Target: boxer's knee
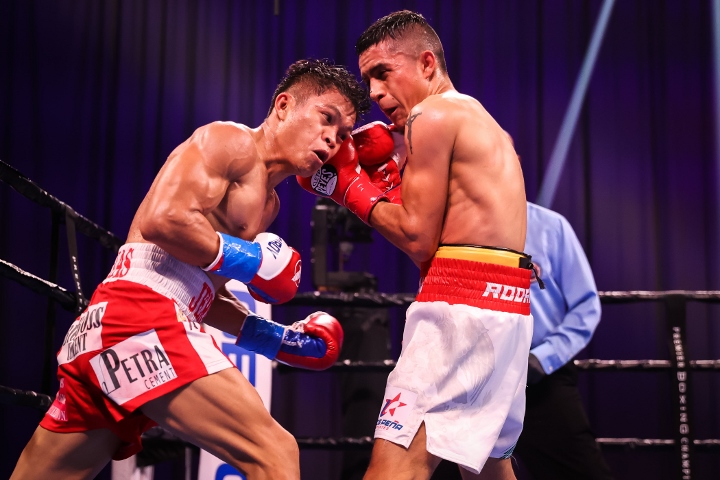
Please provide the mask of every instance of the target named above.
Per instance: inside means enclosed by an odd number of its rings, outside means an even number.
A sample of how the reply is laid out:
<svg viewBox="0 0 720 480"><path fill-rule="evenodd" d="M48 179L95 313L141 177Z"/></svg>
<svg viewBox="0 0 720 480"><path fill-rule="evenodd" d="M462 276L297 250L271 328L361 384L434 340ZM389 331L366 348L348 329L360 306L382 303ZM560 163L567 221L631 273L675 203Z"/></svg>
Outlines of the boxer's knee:
<svg viewBox="0 0 720 480"><path fill-rule="evenodd" d="M299 448L296 440L293 435L283 429L280 429L276 434L273 442L274 448L281 463L287 467L291 465L295 465L299 466Z"/></svg>
<svg viewBox="0 0 720 480"><path fill-rule="evenodd" d="M248 452L237 452L234 456L238 463L236 467L249 477L254 479L283 480L296 480L300 479L299 454L299 447L294 437L288 432L278 426L278 428L268 430L261 445L257 445L257 450L255 454ZM248 453L253 458L247 459Z"/></svg>

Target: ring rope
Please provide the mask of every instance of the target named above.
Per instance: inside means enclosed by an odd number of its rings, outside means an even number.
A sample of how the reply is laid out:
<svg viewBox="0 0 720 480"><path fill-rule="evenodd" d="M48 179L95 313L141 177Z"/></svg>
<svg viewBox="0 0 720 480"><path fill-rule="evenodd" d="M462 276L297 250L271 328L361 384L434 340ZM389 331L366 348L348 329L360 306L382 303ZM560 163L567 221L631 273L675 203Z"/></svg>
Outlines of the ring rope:
<svg viewBox="0 0 720 480"><path fill-rule="evenodd" d="M76 311L79 302L83 309L87 306L87 299L83 303L78 301L77 295L58 285L40 278L28 272L23 270L19 267L0 258L0 274L17 282L35 292L48 297L57 302L60 306L69 311Z"/></svg>
<svg viewBox="0 0 720 480"><path fill-rule="evenodd" d="M658 371L666 371L674 368L669 360L659 360L649 359L631 360L577 359L573 361L577 368L582 370L639 371L653 370ZM396 362L390 359L379 361L358 361L344 360L336 363L328 369L316 373L331 372L335 373L356 372L382 372L389 373L396 366ZM710 371L720 370L720 360L690 360L688 363L691 370ZM295 373L299 370L275 361L272 366L280 373Z"/></svg>
<svg viewBox="0 0 720 480"><path fill-rule="evenodd" d="M386 294L382 293L359 293L312 291L299 293L283 306L345 307L350 306L360 308L372 308L407 307L415 300L415 293ZM603 304L633 303L639 301L653 301L671 299L702 301L713 303L720 302L720 291L701 291L672 290L668 291L599 291L599 298ZM59 301L64 307L69 293L75 301L75 294L50 282L41 279L0 258L0 275L8 277L39 293L49 296Z"/></svg>
<svg viewBox="0 0 720 480"><path fill-rule="evenodd" d="M71 212L78 231L88 237L95 239L104 247L117 252L125 242L120 238L83 216L74 211L71 207L47 192L10 165L0 159L0 179L27 198L40 205L48 208L55 213L59 214L59 218L64 221L67 212Z"/></svg>
<svg viewBox="0 0 720 480"><path fill-rule="evenodd" d="M295 437L300 448L311 450L336 450L359 449L368 449L372 448L373 442L373 438L368 436L363 437ZM664 447L670 449L676 447L676 441L673 439L653 439L631 438L596 438L597 443L604 447L623 447L632 449L641 448L648 448L655 449ZM720 450L720 439L695 439L692 444L700 450L711 451L716 451Z"/></svg>
<svg viewBox="0 0 720 480"><path fill-rule="evenodd" d="M357 293L314 291L298 293L292 300L282 305L291 306L314 306L329 307L342 306L365 307L407 307L415 300L415 293L386 294L382 293ZM634 303L640 301L654 301L670 299L705 301L713 303L720 301L720 291L703 291L670 290L666 291L602 291L598 293L603 304L611 304Z"/></svg>
<svg viewBox="0 0 720 480"><path fill-rule="evenodd" d="M69 206L48 193L11 166L0 160L0 179L29 199L51 210L58 221L67 223L71 220L80 233L96 240L104 247L117 252L124 241L76 212ZM415 293L385 294L381 293L303 292L284 305L293 306L351 307L369 308L408 307L415 299ZM598 292L603 304L617 304L665 300L667 305L679 305L689 300L716 303L720 301L720 291L701 291L672 290L668 291L614 291ZM37 277L0 258L0 275L7 277L57 302L65 309L73 311L88 304L86 300L56 284ZM653 370L671 370L677 367L669 360L610 360L588 359L574 361L575 365L582 370L640 371ZM371 448L374 440L370 437L349 438L296 437L299 447L309 449L341 450ZM28 406L47 411L53 399L47 395L0 386L0 403ZM609 438L597 438L598 443L604 447L677 449L678 441L673 439ZM334 364L329 370L334 372L367 371L388 372L396 365L392 359L376 362L345 361ZM720 370L720 360L694 360L688 362L688 368L695 370ZM692 439L692 446L698 450L720 450L720 439ZM274 362L274 366L281 372L296 370ZM161 444L164 439L157 439ZM151 460L147 464L156 463Z"/></svg>
<svg viewBox="0 0 720 480"><path fill-rule="evenodd" d="M49 408L53 401L53 398L48 395L31 391L26 391L7 387L0 385L0 404L27 406L38 409L44 412Z"/></svg>
<svg viewBox="0 0 720 480"><path fill-rule="evenodd" d="M368 449L372 448L373 438L369 436L362 437L295 437L299 447L308 450L335 450ZM29 406L45 412L52 403L52 397L31 391L26 391L0 386L0 403L11 405ZM604 447L621 447L633 449L644 448L674 448L677 442L673 439L612 438L597 438L597 443ZM162 452L178 445L178 440L160 429L156 427L142 436L146 449ZM711 451L720 451L720 439L694 439L693 444L698 450ZM149 456L153 459L145 459L145 466L166 460L166 455L159 455L157 452ZM183 445L192 447L191 444Z"/></svg>

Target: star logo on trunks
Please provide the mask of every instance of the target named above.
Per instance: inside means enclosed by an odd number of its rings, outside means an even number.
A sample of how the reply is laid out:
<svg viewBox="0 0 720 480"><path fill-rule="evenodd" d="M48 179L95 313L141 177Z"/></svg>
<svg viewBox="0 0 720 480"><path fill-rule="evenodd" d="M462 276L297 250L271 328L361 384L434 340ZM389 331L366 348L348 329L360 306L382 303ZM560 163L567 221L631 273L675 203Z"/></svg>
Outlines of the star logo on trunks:
<svg viewBox="0 0 720 480"><path fill-rule="evenodd" d="M384 416L386 413L390 413L390 416L394 416L395 410L406 405L406 403L401 402L400 399L401 393L398 393L395 397L391 399L387 399L384 407L381 412L380 417ZM390 407L397 402L397 406Z"/></svg>

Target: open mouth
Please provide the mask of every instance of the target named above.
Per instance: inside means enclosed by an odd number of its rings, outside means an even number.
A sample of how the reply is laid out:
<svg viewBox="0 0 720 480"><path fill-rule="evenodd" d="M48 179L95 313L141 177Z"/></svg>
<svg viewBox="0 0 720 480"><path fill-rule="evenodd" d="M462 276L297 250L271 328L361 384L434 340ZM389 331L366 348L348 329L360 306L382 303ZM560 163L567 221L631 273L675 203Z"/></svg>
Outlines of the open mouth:
<svg viewBox="0 0 720 480"><path fill-rule="evenodd" d="M384 112L387 117L391 117L393 113L397 110L398 107L393 107L384 111Z"/></svg>
<svg viewBox="0 0 720 480"><path fill-rule="evenodd" d="M323 150L316 150L312 152L314 152L320 161L324 164L327 160L329 157L329 153Z"/></svg>

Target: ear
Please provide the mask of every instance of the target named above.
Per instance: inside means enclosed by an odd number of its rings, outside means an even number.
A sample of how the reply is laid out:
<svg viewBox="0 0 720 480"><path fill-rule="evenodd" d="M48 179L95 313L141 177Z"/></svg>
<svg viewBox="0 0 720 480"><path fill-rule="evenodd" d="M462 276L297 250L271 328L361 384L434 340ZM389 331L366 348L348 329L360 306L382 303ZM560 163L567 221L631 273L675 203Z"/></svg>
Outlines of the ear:
<svg viewBox="0 0 720 480"><path fill-rule="evenodd" d="M287 92L283 92L277 95L275 100L274 109L276 114L280 120L285 120L291 108L295 103L295 99L292 95Z"/></svg>
<svg viewBox="0 0 720 480"><path fill-rule="evenodd" d="M422 72L424 77L427 78L431 77L437 68L437 60L433 52L429 50L424 50L420 55L419 61L421 66Z"/></svg>

